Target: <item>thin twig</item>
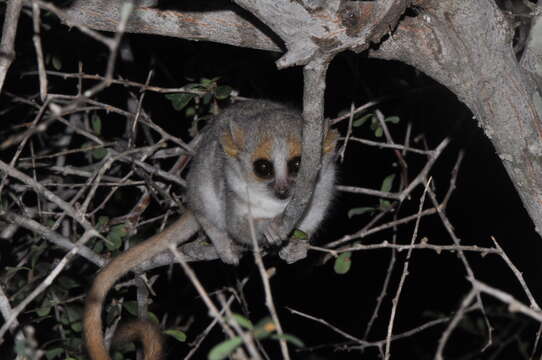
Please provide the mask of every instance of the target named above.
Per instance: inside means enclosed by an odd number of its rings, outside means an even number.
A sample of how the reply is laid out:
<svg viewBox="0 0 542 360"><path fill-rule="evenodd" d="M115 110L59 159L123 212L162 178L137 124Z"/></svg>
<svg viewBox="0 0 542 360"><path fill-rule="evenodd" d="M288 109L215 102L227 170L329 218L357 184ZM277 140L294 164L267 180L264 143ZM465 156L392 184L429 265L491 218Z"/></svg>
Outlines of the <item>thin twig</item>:
<svg viewBox="0 0 542 360"><path fill-rule="evenodd" d="M393 330L395 323L395 317L399 303L400 295L401 295L404 284L409 273L409 267L410 261L412 254L412 249L409 249L407 253L406 258L403 265L403 269L399 283L397 289L396 294L392 301L392 307L388 324L387 333L387 339L385 347L385 353L384 357L386 360L390 358L391 354L390 350L391 348L391 341ZM431 179L425 184L425 188L419 203L418 214L422 212L426 196L430 185ZM419 226L421 218L419 216L415 223L414 229L411 238L410 245L414 245L417 239Z"/></svg>

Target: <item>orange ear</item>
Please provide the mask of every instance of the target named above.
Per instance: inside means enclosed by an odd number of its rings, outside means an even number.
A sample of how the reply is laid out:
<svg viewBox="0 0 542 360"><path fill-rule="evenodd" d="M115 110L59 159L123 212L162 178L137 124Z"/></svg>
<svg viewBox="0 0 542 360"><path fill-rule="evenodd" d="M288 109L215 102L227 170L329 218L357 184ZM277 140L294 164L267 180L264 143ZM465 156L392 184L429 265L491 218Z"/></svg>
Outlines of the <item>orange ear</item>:
<svg viewBox="0 0 542 360"><path fill-rule="evenodd" d="M239 153L244 145L244 133L242 129L233 122L231 122L228 130L224 131L223 135L220 137L220 141L225 153L232 157L236 157Z"/></svg>
<svg viewBox="0 0 542 360"><path fill-rule="evenodd" d="M324 140L323 150L324 154L334 150L339 134L337 130L333 129L328 129L328 131Z"/></svg>

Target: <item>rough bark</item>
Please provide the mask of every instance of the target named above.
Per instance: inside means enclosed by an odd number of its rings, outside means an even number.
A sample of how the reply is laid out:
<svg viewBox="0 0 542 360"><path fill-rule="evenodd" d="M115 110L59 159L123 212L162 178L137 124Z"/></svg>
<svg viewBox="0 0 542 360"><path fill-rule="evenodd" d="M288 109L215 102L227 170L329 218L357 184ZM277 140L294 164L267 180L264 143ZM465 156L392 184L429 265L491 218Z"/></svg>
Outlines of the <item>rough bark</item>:
<svg viewBox="0 0 542 360"><path fill-rule="evenodd" d="M404 19L394 36L394 40L383 43L379 50L371 53L376 57L398 60L410 64L440 82L452 91L470 108L494 146L536 228L537 234L542 235L542 124L541 120L542 100L533 77L519 65L512 47L512 34L508 23L492 0L455 0L451 1L425 1L425 8L418 17Z"/></svg>
<svg viewBox="0 0 542 360"><path fill-rule="evenodd" d="M137 7L126 27L126 32L136 33L153 34L198 41L203 40L250 48L275 51L281 51L280 39L275 36L252 16L233 4L227 4L209 11L191 10L183 11L165 10L144 6ZM70 7L65 10L63 20L68 26L83 25L93 29L112 32L116 31L119 20L122 1L116 0L76 0Z"/></svg>
<svg viewBox="0 0 542 360"><path fill-rule="evenodd" d="M491 140L535 225L538 233L542 235L542 124L540 119L542 101L532 75L520 67L512 48L512 36L508 23L492 0L420 0L413 2L419 6L415 17L406 17L396 24L410 2L394 0L339 2L308 1L278 1L274 2L240 0L235 1L251 11L260 21L237 9L217 9L207 12L179 12L145 8L138 8L126 31L153 33L196 40L205 40L273 51L279 50L283 44L271 35L270 28L283 38L288 53L277 62L279 66L306 64L318 56L328 56L347 49L358 51L366 49L371 42L377 42L387 33L393 34L382 42L378 48L369 52L369 56L400 61L410 64L435 79L454 92L471 110ZM78 0L63 19L68 23L82 23L92 28L113 31L119 18L114 9L119 6L116 1L94 0ZM280 17L285 20L279 27Z"/></svg>

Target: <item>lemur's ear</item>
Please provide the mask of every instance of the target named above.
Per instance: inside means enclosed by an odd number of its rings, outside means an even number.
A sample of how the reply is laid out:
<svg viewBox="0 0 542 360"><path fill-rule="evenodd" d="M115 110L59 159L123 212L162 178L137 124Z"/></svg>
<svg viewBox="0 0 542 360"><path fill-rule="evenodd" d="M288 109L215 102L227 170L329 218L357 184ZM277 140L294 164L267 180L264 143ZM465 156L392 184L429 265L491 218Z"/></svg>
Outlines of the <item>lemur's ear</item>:
<svg viewBox="0 0 542 360"><path fill-rule="evenodd" d="M338 139L339 135L338 131L334 129L328 129L326 136L324 140L323 150L324 154L334 150L335 148L336 143Z"/></svg>
<svg viewBox="0 0 542 360"><path fill-rule="evenodd" d="M226 154L232 157L236 157L244 146L245 142L245 135L243 130L234 121L230 121L228 128L224 132L220 138L220 142Z"/></svg>

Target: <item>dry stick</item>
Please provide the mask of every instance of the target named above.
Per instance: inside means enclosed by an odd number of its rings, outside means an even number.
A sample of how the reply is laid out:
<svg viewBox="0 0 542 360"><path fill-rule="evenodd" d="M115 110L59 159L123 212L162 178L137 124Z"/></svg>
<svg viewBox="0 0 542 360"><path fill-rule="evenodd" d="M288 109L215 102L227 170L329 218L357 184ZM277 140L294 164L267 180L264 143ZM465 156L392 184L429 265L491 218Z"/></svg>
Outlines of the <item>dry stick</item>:
<svg viewBox="0 0 542 360"><path fill-rule="evenodd" d="M427 209L420 214L415 214L407 216L403 218L386 223L373 228L363 229L353 234L343 236L342 238L326 245L326 248L334 248L338 246L351 241L356 240L362 239L368 236L381 231L386 230L395 226L405 224L418 219L418 218L438 213L437 207L433 208ZM442 208L444 204L437 205Z"/></svg>
<svg viewBox="0 0 542 360"><path fill-rule="evenodd" d="M60 248L70 251L79 246L75 243L56 232L34 220L17 214L4 212L5 213L0 212L0 216L12 223L22 227L44 238ZM106 262L103 257L99 256L89 248L83 245L80 245L77 251L79 255L100 267L104 266Z"/></svg>
<svg viewBox="0 0 542 360"><path fill-rule="evenodd" d="M47 91L48 83L46 74L43 54L43 50L41 41L40 24L40 8L36 2L32 3L33 26L34 30L33 41L36 52L38 66L40 93L41 100L45 102L47 95Z"/></svg>
<svg viewBox="0 0 542 360"><path fill-rule="evenodd" d="M322 55L322 57L316 58L303 67L303 72L304 76L303 111L304 124L303 129L302 157L301 166L298 174L293 196L287 205L282 215L279 233L283 239L287 239L290 233L302 216L307 205L311 199L314 188L321 165L322 146L324 138L325 129L324 108L325 79L328 67L331 57Z"/></svg>
<svg viewBox="0 0 542 360"><path fill-rule="evenodd" d="M355 114L354 115L380 103L383 100L387 98L388 97L382 97L368 102L356 108L350 113L350 112L344 115L331 120L331 124L334 125L345 119L349 118L351 113Z"/></svg>
<svg viewBox="0 0 542 360"><path fill-rule="evenodd" d="M431 151L414 148L407 145L395 144L380 142L355 137L351 136L348 140L356 142L366 145L381 148L386 148L400 150L404 153L409 152L415 153L423 155L430 155ZM339 139L344 139L343 137Z"/></svg>
<svg viewBox="0 0 542 360"><path fill-rule="evenodd" d="M529 300L531 308L537 311L541 311L541 309L527 285L525 280L522 274L509 258L502 248L493 236L491 236L491 240L492 240L495 246L499 251L501 257L512 271L516 277L521 286Z"/></svg>
<svg viewBox="0 0 542 360"><path fill-rule="evenodd" d="M249 206L249 215L248 219L253 249L253 253L256 265L257 265L264 289L265 295L265 303L270 313L277 330L277 332L280 336L279 341L283 359L290 360L290 357L287 345L283 335L284 335L280 321L276 311L272 294L269 278L264 265L255 231L253 217L251 213L251 210ZM249 197L248 188L247 186L247 197Z"/></svg>
<svg viewBox="0 0 542 360"><path fill-rule="evenodd" d="M11 161L10 162L10 166L14 166L23 151L26 144L32 133L26 130L22 137L18 137L17 143L19 144ZM48 101L46 101L43 105L39 107L38 113L31 123L29 130L34 129L37 123L41 118L45 112L47 107ZM5 182L7 178L7 174L2 177L0 185L0 192L1 194L4 186L5 186ZM4 142L0 146L0 150L3 149Z"/></svg>
<svg viewBox="0 0 542 360"><path fill-rule="evenodd" d="M336 250L320 249L314 249L324 252L332 252L336 254L345 252L354 251L385 249L393 249L401 251L404 250L421 250L423 249L432 250L440 254L442 251L457 252L455 251L477 252L484 256L487 254L497 254L501 256L503 255L502 249L488 248L475 245L470 246L466 245L438 245L422 242L418 244L396 244L386 241L380 242L382 243L364 245L362 244L357 244L350 247L347 247ZM415 218L419 219L420 217Z"/></svg>
<svg viewBox="0 0 542 360"><path fill-rule="evenodd" d="M388 144L396 145L392 138L386 123L385 120L384 116L378 108L375 112L380 125L386 138ZM408 168L407 164L404 158L399 150L395 150L396 157L397 157L399 162L404 169Z"/></svg>
<svg viewBox="0 0 542 360"><path fill-rule="evenodd" d="M282 327L276 311L273 298L270 284L269 279L264 266L259 246L254 233L253 226L251 224L251 232L253 232L252 236L253 250L256 265L257 265L264 288L265 296L265 303L270 313L277 330L277 332L280 336L279 341L283 357L285 360L289 360L290 358L286 342L283 336L284 335Z"/></svg>
<svg viewBox="0 0 542 360"><path fill-rule="evenodd" d="M230 309L226 304L226 302L221 293L217 294L217 296L222 306L225 311L226 317L232 327L243 341L247 347L251 356L251 360L263 360L258 351L252 333L249 331L244 331L239 324L236 319L234 319L233 315Z"/></svg>
<svg viewBox="0 0 542 360"><path fill-rule="evenodd" d="M6 8L2 32L2 38L0 44L0 92L2 91L5 79L8 71L15 56L14 44L17 30L18 22L23 3L23 0L8 0Z"/></svg>
<svg viewBox="0 0 542 360"><path fill-rule="evenodd" d="M455 188L456 179L459 166L464 156L460 156L456 162L456 164L452 173L452 179L450 182L450 186L444 199L441 204L437 204L434 208L424 210L421 214L414 214L379 226L371 229L370 226L366 226L359 231L353 234L343 236L342 238L326 245L326 248L335 248L345 243L356 239L360 239L395 226L407 223L421 217L434 214L446 207L451 194ZM429 161L432 165L443 150L448 141L445 139L432 153ZM411 184L415 182L419 184L420 179L423 178L422 174L427 174L431 167L428 163ZM406 194L404 190L399 194ZM413 187L408 191L412 191ZM374 224L373 220L370 224Z"/></svg>
<svg viewBox="0 0 542 360"><path fill-rule="evenodd" d="M127 156L119 158L123 161L131 163L136 165L148 172L184 187L186 185L185 181L174 175L160 169L157 169L152 166L141 161ZM75 126L68 121L61 117L56 117L56 119L72 129L79 134L83 136L87 137L93 141L103 145L103 141L99 138L91 134L86 131ZM111 153L115 155L120 153L110 148Z"/></svg>
<svg viewBox="0 0 542 360"><path fill-rule="evenodd" d="M143 112L144 118L138 121L154 130L161 135L164 139L169 140L178 145L186 151L190 153L194 153L192 147L179 138L172 135L168 133L159 126L151 121L150 117ZM119 114L128 118L135 116L130 112L113 106L108 104L104 104L95 100L91 99L87 99L86 102L93 105L102 106L106 111L110 112L114 112ZM76 98L72 96L63 95L64 98ZM138 113L137 112L135 115L136 117Z"/></svg>
<svg viewBox="0 0 542 360"><path fill-rule="evenodd" d="M389 359L391 355L390 351L391 345L391 339L394 325L395 321L395 317L397 310L401 293L407 276L411 257L412 253L412 249L409 249L403 266L403 270L401 276L397 289L396 294L392 301L392 307L390 315L390 319L388 324L387 335L387 339L385 347L385 354L384 359ZM426 182L425 188L419 203L418 214L422 212L426 196L430 185L431 179ZM421 220L419 216L415 223L415 225L411 239L410 244L413 245L416 241L418 234L419 224Z"/></svg>
<svg viewBox="0 0 542 360"><path fill-rule="evenodd" d="M482 292L492 296L505 303L509 306L508 310L511 312L519 312L530 317L539 322L542 323L542 312L538 310L532 309L518 300L508 293L490 286L473 278L469 278L473 286L477 293Z"/></svg>
<svg viewBox="0 0 542 360"><path fill-rule="evenodd" d="M535 310L540 312L541 310L532 293L527 285L525 280L522 274L516 266L512 262L496 240L492 235L491 239L497 248L497 249L501 251L501 257L512 271L518 280L521 286L529 300L531 308ZM533 345L532 350L531 358L533 358L537 348L538 348L538 344L542 335L542 323L539 327L535 336L535 340Z"/></svg>
<svg viewBox="0 0 542 360"><path fill-rule="evenodd" d="M392 274L395 267L397 256L396 252L392 250L385 278L374 309L373 313L369 322L367 325L365 333L365 339L367 338L373 324L377 318L386 295L391 283ZM394 152L401 166L400 181L400 189L403 190L408 178L408 167L403 155L399 150L395 149ZM395 145L388 128L380 110L376 111L381 128L382 128L386 136L387 145ZM393 226L393 243L396 243L397 235L397 227ZM397 221L398 211L394 215L394 219ZM382 349L379 347L380 353L382 353ZM398 208L402 205L399 202Z"/></svg>
<svg viewBox="0 0 542 360"><path fill-rule="evenodd" d="M446 138L441 142L437 148L429 153L429 159L424 167L420 172L410 183L405 189L397 193L393 193L370 189L347 186L336 186L339 191L369 195L402 201L407 198L410 194L427 176L429 172L432 168L435 162L439 157L450 140Z"/></svg>
<svg viewBox="0 0 542 360"><path fill-rule="evenodd" d="M367 347L371 345L371 343L367 341L358 338L342 330L331 324L327 321L323 319L312 316L307 314L288 307L285 308L294 314L311 320L320 323L324 325L333 331L347 339L348 339L356 343Z"/></svg>
<svg viewBox="0 0 542 360"><path fill-rule="evenodd" d="M86 231L94 231L101 239L102 237L85 218L82 213L78 211L71 205L50 191L37 181L31 178L27 175L12 167L0 160L0 170L12 177L15 178L29 186L38 194L57 205L80 224L81 224Z"/></svg>
<svg viewBox="0 0 542 360"><path fill-rule="evenodd" d="M387 338L375 341L370 341L359 339L349 334L338 328L324 319L319 318L287 307L288 310L294 314L322 324L335 332L356 343L361 345L349 347L349 349L357 348L361 350L371 347L381 348L387 342ZM432 320L414 328L392 336L391 341L395 341L413 336L420 332L440 324L442 324L450 321L450 317L445 317L433 320ZM478 306L471 306L465 312L470 312L478 308Z"/></svg>
<svg viewBox="0 0 542 360"><path fill-rule="evenodd" d="M2 285L0 285L0 312L5 320L9 319L12 316L13 310L11 306L8 298L3 290ZM10 327L10 330L15 330L18 326L19 324L17 320L15 319L12 323Z"/></svg>
<svg viewBox="0 0 542 360"><path fill-rule="evenodd" d="M443 360L443 356L442 354L445 346L452 332L463 318L466 312L467 307L471 304L475 297L477 292L476 290L472 289L469 293L463 300L459 308L445 330L442 334L439 340L437 350L435 356L435 360Z"/></svg>
<svg viewBox="0 0 542 360"><path fill-rule="evenodd" d="M407 151L413 151L411 150L410 149L410 143L412 127L412 123L410 122L407 123L407 128L405 136L404 147L402 150L402 155L405 156Z"/></svg>
<svg viewBox="0 0 542 360"><path fill-rule="evenodd" d="M109 83L120 85L139 88L142 91L148 91L167 94L170 93L187 93L202 96L206 94L206 91L202 90L191 89L187 87L173 88L168 88L150 85L129 80L112 78ZM99 75L79 73L68 73L56 71L47 71L47 75L56 76L61 77L65 79L70 78L75 78L88 80L105 81L104 77ZM239 100L249 100L249 98L235 96L234 99ZM34 75L36 72L30 71L25 74Z"/></svg>
<svg viewBox="0 0 542 360"><path fill-rule="evenodd" d="M101 181L101 179L105 174L107 170L109 170L115 161L120 159L125 158L134 153L137 153L141 151L149 152L153 152L157 148L161 146L161 143L157 143L156 145L126 151L122 153L118 153L114 156L108 156L104 162L102 166L96 175L96 184L93 185L88 193L86 200L83 203L80 208L81 210L86 211L91 202L95 197L94 195L97 190L98 185ZM125 180L128 176L128 175L124 177Z"/></svg>
<svg viewBox="0 0 542 360"><path fill-rule="evenodd" d="M120 13L120 20L113 38L107 38L94 31L92 31L85 27L80 25L76 25L81 31L101 42L108 47L110 54L107 61L105 79L91 88L83 92L82 96L77 97L75 101L68 105L62 108L56 104L51 104L50 109L57 115L61 115L63 112L72 110L80 105L80 103L92 97L105 88L109 86L113 77L114 67L118 53L118 49L129 18L134 8L133 2L129 1L124 1ZM34 0L42 7L54 13L61 18L66 18L62 16L61 17L62 11L53 5L48 4L42 1Z"/></svg>
<svg viewBox="0 0 542 360"><path fill-rule="evenodd" d="M182 360L189 360L196 352L203 341L211 331L214 327L218 321L216 316L207 327L203 331L200 335L198 335L194 341L190 344L192 348L188 354ZM235 298L235 295L231 295L227 300L223 306L220 312L221 316L224 313L226 308L229 307ZM241 287L249 280L246 278L241 281Z"/></svg>
<svg viewBox="0 0 542 360"><path fill-rule="evenodd" d="M204 302L207 307L209 311L211 316L216 319L222 327L224 331L230 338L234 338L236 335L228 325L221 313L214 304L210 298L208 294L199 280L192 269L187 263L184 258L179 252L176 248L174 244L170 244L169 248L173 255L176 261L180 264L184 271L187 276ZM240 356L244 359L249 359L242 348L239 348L241 354Z"/></svg>
<svg viewBox="0 0 542 360"><path fill-rule="evenodd" d="M426 165L424 167L414 180L412 180L408 186L402 191L401 191L399 200L402 201L407 198L413 189L418 185L425 182L429 172L437 159L438 159L440 155L449 143L450 142L449 138L445 138L430 155Z"/></svg>
<svg viewBox="0 0 542 360"><path fill-rule="evenodd" d="M132 123L130 127L130 131L129 142L128 147L132 147L134 142L135 142L137 135L136 130L141 116L142 108L143 101L146 93L146 91L142 91L139 98L137 102L137 108L136 113L133 119ZM149 84L151 79L152 79L153 74L153 70L151 69L148 74L145 83L147 85Z"/></svg>
<svg viewBox="0 0 542 360"><path fill-rule="evenodd" d="M533 345L529 359L534 359L535 357L536 352L538 348L538 345L542 336L542 323L541 323L538 328L537 332L535 336L535 341Z"/></svg>
<svg viewBox="0 0 542 360"><path fill-rule="evenodd" d="M452 239L455 245L460 246L461 240L457 236L449 220L442 210L443 209L437 208L438 214L445 228ZM479 292L477 292L476 297L478 302L486 325L488 329L488 341L482 350L483 351L492 344L492 338L493 328L489 320L488 316L486 312ZM464 266L467 273L469 279L475 279L474 273L463 251L458 248L458 256L461 260ZM429 195L430 199L435 207L439 204L434 193L430 188L429 190Z"/></svg>
<svg viewBox="0 0 542 360"><path fill-rule="evenodd" d="M14 308L10 316L0 329L0 344L2 344L4 335L11 325L13 321L15 321L18 315L40 294L49 286L71 260L78 252L79 246L83 245L91 238L99 234L93 229L87 229L78 242L75 247L67 253L64 256L49 274L26 298Z"/></svg>
<svg viewBox="0 0 542 360"><path fill-rule="evenodd" d="M376 305L369 321L367 324L363 339L367 341L369 334L372 329L373 325L377 319L384 300L388 290L391 283L392 274L395 267L397 256L396 251L392 251L388 265L385 278L379 295L376 300Z"/></svg>
<svg viewBox="0 0 542 360"><path fill-rule="evenodd" d="M344 143L341 148L339 153L339 157L341 162L344 160L344 156L352 131L352 126L354 115L354 103L352 102L351 104L349 120L347 129L347 133L344 139Z"/></svg>

